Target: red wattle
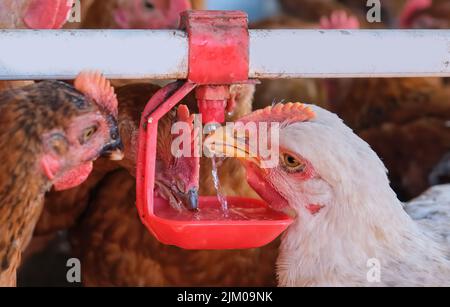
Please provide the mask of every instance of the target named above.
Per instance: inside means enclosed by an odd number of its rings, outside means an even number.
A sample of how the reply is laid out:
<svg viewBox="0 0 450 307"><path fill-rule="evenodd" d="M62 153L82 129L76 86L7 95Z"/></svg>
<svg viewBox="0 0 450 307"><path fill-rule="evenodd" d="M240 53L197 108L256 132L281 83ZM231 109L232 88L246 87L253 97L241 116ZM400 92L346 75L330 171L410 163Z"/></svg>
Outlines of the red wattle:
<svg viewBox="0 0 450 307"><path fill-rule="evenodd" d="M24 17L24 21L27 26L32 29L58 29L62 27L67 20L73 4L73 0L31 0L27 10Z"/></svg>
<svg viewBox="0 0 450 307"><path fill-rule="evenodd" d="M72 169L64 173L64 175L57 179L54 183L54 187L56 191L60 191L70 189L75 187L83 183L87 179L91 172L93 168L93 162L89 162L77 167Z"/></svg>
<svg viewBox="0 0 450 307"><path fill-rule="evenodd" d="M282 211L290 205L288 203L272 185L267 181L254 164L247 165L247 180L249 184L262 199L267 202L270 207L275 210Z"/></svg>

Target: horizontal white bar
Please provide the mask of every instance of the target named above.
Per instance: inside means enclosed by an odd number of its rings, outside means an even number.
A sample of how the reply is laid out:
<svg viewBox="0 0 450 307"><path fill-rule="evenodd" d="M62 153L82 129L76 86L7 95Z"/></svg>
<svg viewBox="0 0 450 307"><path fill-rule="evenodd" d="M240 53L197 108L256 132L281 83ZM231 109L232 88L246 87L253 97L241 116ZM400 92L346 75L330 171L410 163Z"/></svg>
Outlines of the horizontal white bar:
<svg viewBox="0 0 450 307"><path fill-rule="evenodd" d="M188 40L186 35L183 31L151 30L98 30L93 31L87 30L38 30L0 30L0 80L35 79L73 79L81 70L88 69L102 71L108 78L125 78L174 79L186 77L188 68L187 56L188 52Z"/></svg>
<svg viewBox="0 0 450 307"><path fill-rule="evenodd" d="M430 76L450 76L450 30L413 30L409 31L391 30L250 30L250 78L297 78L304 77L315 78L338 77L407 77ZM0 80L43 79L73 79L82 69L98 69L110 78L183 79L187 77L188 67L188 38L184 32L176 30L43 30L39 31L27 30L0 30Z"/></svg>
<svg viewBox="0 0 450 307"><path fill-rule="evenodd" d="M313 78L336 77L389 77L450 76L450 30L354 30L350 31L342 30L256 30L251 32L250 49L250 75L255 78L291 78L306 77Z"/></svg>

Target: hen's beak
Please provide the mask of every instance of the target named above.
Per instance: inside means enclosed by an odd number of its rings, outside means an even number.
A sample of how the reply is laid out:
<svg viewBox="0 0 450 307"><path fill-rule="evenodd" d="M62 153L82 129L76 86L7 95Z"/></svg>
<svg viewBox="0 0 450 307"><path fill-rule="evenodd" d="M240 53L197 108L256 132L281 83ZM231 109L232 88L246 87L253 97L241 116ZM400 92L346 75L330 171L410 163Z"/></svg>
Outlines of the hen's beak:
<svg viewBox="0 0 450 307"><path fill-rule="evenodd" d="M198 189L196 188L192 188L186 193L178 191L174 191L176 199L177 198L183 204L185 208L191 211L196 211L200 208L198 208L199 200Z"/></svg>
<svg viewBox="0 0 450 307"><path fill-rule="evenodd" d="M102 149L101 154L102 157L105 157L113 161L119 161L123 159L124 155L123 151L124 147L123 144L120 139L115 142L107 145Z"/></svg>
<svg viewBox="0 0 450 307"><path fill-rule="evenodd" d="M261 160L257 153L257 148L252 148L247 137L237 135L234 131L228 128L224 127L220 127L205 140L205 145L208 151L212 154L219 157L236 158L244 162L250 162L254 163L259 166L261 166Z"/></svg>
<svg viewBox="0 0 450 307"><path fill-rule="evenodd" d="M192 188L194 189L189 190L189 191L187 194L187 199L185 203L189 211L197 211L198 209L198 204L199 200L198 189Z"/></svg>

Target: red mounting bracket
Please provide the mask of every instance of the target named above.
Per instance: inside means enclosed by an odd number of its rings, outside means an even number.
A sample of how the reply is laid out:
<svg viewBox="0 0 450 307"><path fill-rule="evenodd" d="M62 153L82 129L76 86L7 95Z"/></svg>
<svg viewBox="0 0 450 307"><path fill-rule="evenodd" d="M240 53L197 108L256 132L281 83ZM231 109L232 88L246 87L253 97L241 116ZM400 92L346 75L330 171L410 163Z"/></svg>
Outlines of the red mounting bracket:
<svg viewBox="0 0 450 307"><path fill-rule="evenodd" d="M189 81L201 85L229 85L229 84L246 82L249 74L249 43L248 18L246 13L238 11L187 11L182 14L181 25L182 29L186 30L189 36L189 73L188 77Z"/></svg>
<svg viewBox="0 0 450 307"><path fill-rule="evenodd" d="M188 81L200 85L196 91L199 109L203 116L203 124L214 122L223 123L225 119L225 111L229 103L230 93L230 85L234 83L242 83L247 82L249 71L249 38L247 13L238 11L187 11L182 14L181 27L188 32L189 40L189 70Z"/></svg>
<svg viewBox="0 0 450 307"><path fill-rule="evenodd" d="M193 218L189 221L169 219L157 214L159 209L170 208L168 202L154 196L156 147L158 121L188 94L195 89L200 111L203 115L204 123L218 122L222 124L225 120L225 111L230 103L230 85L237 83L256 83L248 80L249 71L249 38L247 16L244 12L230 11L190 11L182 13L182 26L189 33L189 71L188 82L179 81L168 85L160 90L151 98L142 114L139 136L139 144L136 174L137 196L136 204L142 221L158 240L164 243L188 249L237 249L258 247L270 243L293 222L290 218L282 214L273 214L274 220L208 220L198 221ZM268 207L263 201L239 198L228 198L229 205L260 210ZM221 205L215 197L199 197L199 209L211 207L217 208Z"/></svg>

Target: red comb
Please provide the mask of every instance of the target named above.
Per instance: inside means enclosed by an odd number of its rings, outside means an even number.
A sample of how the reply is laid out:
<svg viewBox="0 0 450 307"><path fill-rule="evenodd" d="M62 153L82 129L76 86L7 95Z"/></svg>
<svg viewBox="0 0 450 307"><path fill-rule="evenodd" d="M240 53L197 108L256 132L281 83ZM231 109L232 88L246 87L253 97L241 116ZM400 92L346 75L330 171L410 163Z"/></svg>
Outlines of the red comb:
<svg viewBox="0 0 450 307"><path fill-rule="evenodd" d="M177 117L178 121L182 121L188 123L191 131L192 137L192 144L196 144L194 143L198 140L200 128L198 127L194 127L194 123L195 115L193 114L191 115L189 110L187 106L185 105L179 105L178 109L177 110ZM196 150L195 146L191 146L193 150Z"/></svg>
<svg viewBox="0 0 450 307"><path fill-rule="evenodd" d="M79 74L75 80L74 85L76 89L85 95L94 100L97 105L101 106L107 110L117 119L118 113L118 101L114 89L111 84L100 72L84 71Z"/></svg>
<svg viewBox="0 0 450 307"><path fill-rule="evenodd" d="M308 121L314 119L316 115L310 107L302 103L297 102L295 103L289 102L291 103L282 104L280 103L273 106L268 107L264 109L258 110L240 119L239 122L247 123L250 122L276 122L286 124L297 122L303 122Z"/></svg>
<svg viewBox="0 0 450 307"><path fill-rule="evenodd" d="M188 123L192 123L194 118L194 116L189 114L191 113L186 105L180 105L177 110L177 117L179 121L183 121Z"/></svg>
<svg viewBox="0 0 450 307"><path fill-rule="evenodd" d="M32 29L58 29L62 27L67 20L72 7L75 0L31 0L25 13L24 18L24 22L26 26Z"/></svg>
<svg viewBox="0 0 450 307"><path fill-rule="evenodd" d="M403 28L409 28L411 25L412 18L414 14L418 11L426 9L432 6L433 2L432 0L408 0L403 9L401 14L399 18L400 22L400 26Z"/></svg>
<svg viewBox="0 0 450 307"><path fill-rule="evenodd" d="M177 120L188 123L191 135L191 156L183 157L182 161L178 165L183 169L182 165L184 165L188 171L188 175L183 179L185 182L185 186L188 190L192 188L197 188L197 190L199 186L200 170L200 156L201 156L199 144L199 136L200 128L194 125L194 114L191 115L189 110L186 105L179 105L177 112Z"/></svg>

